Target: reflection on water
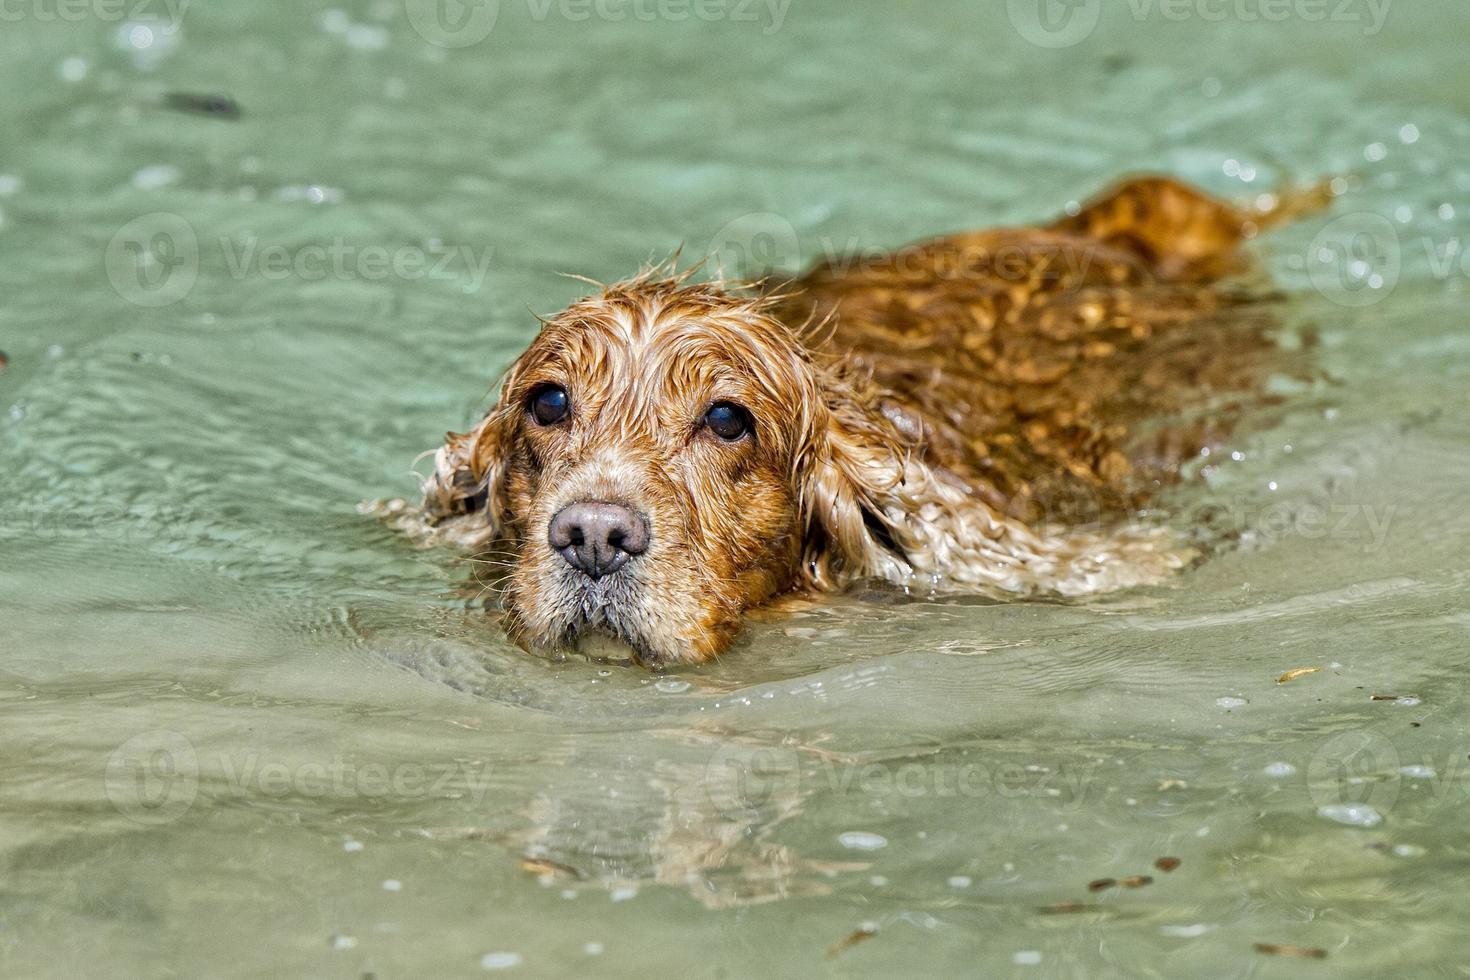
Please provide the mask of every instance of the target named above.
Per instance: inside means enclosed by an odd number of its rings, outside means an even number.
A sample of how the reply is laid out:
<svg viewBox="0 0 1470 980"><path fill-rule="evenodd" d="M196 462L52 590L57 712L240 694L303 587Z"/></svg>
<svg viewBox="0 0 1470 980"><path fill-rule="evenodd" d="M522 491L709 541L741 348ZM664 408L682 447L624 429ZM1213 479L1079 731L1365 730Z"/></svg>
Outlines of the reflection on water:
<svg viewBox="0 0 1470 980"><path fill-rule="evenodd" d="M1 126L0 156L0 761L0 971L9 976L561 974L1131 975L1440 974L1462 959L1467 787L1465 431L1470 351L1463 335L1467 123L1457 13L1395 5L1372 37L1350 22L1179 21L1117 12L1030 40L1011 19L1019 5L936 4L880 10L804 0L780 20L569 17L502 2L487 34L455 47L416 3L273 11L216 3L191 5L177 29L92 15L67 23L26 16L0 31ZM1160 519L1223 528L1233 544L1171 585L1082 603L1012 603L863 591L763 614L719 664L657 676L614 662L536 660L506 643L464 565L357 514L359 500L411 494L410 459L483 406L493 378L546 313L582 288L557 271L612 278L678 246L779 266L963 227L1029 221L1131 169L1165 169L1229 195L1342 173L1353 185L1328 216L1262 237L1255 248L1288 295L1289 344L1315 334L1319 380L1282 385L1276 414L1212 459ZM167 93L230 95L234 115L171 109Z"/></svg>

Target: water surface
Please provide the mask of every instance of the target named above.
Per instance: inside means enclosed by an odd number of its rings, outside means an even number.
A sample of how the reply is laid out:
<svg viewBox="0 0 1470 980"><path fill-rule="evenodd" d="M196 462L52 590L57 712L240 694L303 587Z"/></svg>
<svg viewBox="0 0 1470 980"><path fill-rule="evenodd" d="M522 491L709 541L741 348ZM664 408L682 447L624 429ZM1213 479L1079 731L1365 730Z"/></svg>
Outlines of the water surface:
<svg viewBox="0 0 1470 980"><path fill-rule="evenodd" d="M757 4L681 18L678 7L490 3L499 16L475 44L424 18L426 5L200 3L179 19L49 18L41 4L0 26L0 432L0 967L7 976L470 976L489 970L622 976L1137 976L1462 975L1465 963L1467 718L1470 346L1464 327L1470 194L1470 81L1462 51L1470 12L1451 4L1346 5L1359 19L1167 17L1139 2L1074 35L1038 34L1024 3ZM359 501L412 493L411 460L484 407L495 374L581 285L559 272L612 279L677 249L790 268L850 245L889 246L941 231L1045 218L1124 171L1167 170L1234 197L1337 174L1351 180L1333 211L1264 238L1253 248L1289 294L1287 342L1315 330L1322 380L1292 387L1174 501L1173 520L1224 509L1241 542L1167 587L1072 605L856 594L756 624L721 664L669 674L526 657L464 593L465 565L406 543L355 510ZM233 121L163 108L165 92L228 93L244 111ZM1265 956L1257 942L1323 949L1326 962ZM1133 876L1153 883L1088 891L1090 881Z"/></svg>

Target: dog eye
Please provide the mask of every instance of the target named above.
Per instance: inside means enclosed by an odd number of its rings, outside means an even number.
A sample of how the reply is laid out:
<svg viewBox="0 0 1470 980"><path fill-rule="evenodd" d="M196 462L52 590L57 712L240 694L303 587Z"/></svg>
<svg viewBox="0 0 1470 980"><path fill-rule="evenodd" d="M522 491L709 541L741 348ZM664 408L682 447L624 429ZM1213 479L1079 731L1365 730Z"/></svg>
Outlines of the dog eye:
<svg viewBox="0 0 1470 980"><path fill-rule="evenodd" d="M736 441L751 431L752 421L749 414L744 408L729 402L719 402L712 406L704 416L704 423L715 435L726 441Z"/></svg>
<svg viewBox="0 0 1470 980"><path fill-rule="evenodd" d="M531 394L528 404L529 411L538 424L545 426L553 425L565 419L570 411L570 400L567 391L561 386L554 384L546 384L539 387Z"/></svg>

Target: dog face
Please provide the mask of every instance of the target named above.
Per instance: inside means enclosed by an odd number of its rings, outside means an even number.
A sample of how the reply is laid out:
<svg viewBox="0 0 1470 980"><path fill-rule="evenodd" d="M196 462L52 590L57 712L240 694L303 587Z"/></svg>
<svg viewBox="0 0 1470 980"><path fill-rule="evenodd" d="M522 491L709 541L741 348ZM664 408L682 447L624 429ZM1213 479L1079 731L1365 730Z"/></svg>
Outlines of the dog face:
<svg viewBox="0 0 1470 980"><path fill-rule="evenodd" d="M579 302L551 320L506 374L496 406L467 434L450 434L423 488L427 538L486 550L500 571L507 632L529 651L558 652L597 632L623 640L646 666L698 662L719 655L736 636L743 610L789 588L837 589L859 578L879 578L903 587L1074 596L1161 582L1196 556L1159 529L1122 527L1097 531L1028 527L990 501L994 488L943 458L943 392L903 393L878 387L869 369L839 353L815 354L761 302L651 272Z"/></svg>
<svg viewBox="0 0 1470 980"><path fill-rule="evenodd" d="M742 612L812 573L809 478L824 452L831 419L818 369L795 335L753 303L704 287L638 282L614 287L553 317L508 372L497 404L473 437L474 470L486 493L486 510L509 560L504 595L508 633L529 650L563 650L593 631L625 641L645 664L701 661L722 652L737 633Z"/></svg>

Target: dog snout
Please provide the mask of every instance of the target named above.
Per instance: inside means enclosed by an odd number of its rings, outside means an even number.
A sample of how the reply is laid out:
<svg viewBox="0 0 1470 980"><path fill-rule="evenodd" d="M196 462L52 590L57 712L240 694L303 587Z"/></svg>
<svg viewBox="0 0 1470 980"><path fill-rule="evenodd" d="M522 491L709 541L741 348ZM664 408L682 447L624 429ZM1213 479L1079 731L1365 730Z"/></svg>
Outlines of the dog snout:
<svg viewBox="0 0 1470 980"><path fill-rule="evenodd" d="M557 552L571 565L595 580L618 571L633 557L642 553L648 548L649 532L647 518L625 506L605 502L583 501L571 504L559 511L550 521L548 538L550 547Z"/></svg>

